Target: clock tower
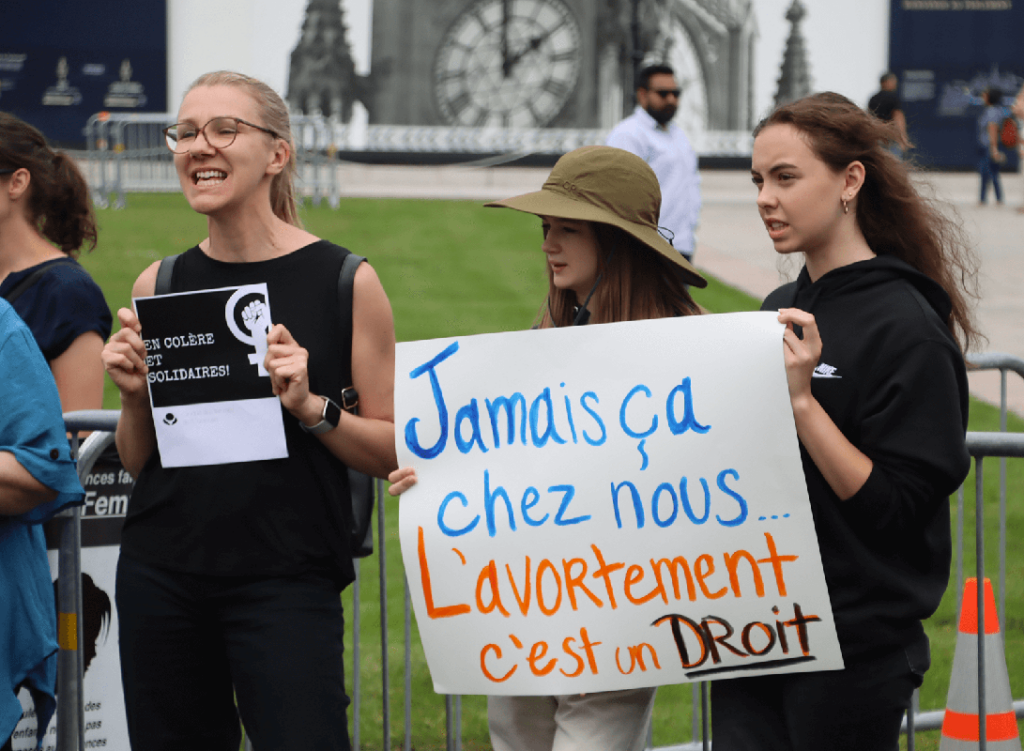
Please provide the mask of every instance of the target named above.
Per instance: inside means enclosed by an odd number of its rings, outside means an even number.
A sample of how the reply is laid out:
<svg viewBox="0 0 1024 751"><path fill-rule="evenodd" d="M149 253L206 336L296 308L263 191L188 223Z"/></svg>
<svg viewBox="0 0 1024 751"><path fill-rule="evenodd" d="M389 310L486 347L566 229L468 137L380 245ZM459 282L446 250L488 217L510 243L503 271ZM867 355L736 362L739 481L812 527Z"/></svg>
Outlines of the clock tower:
<svg viewBox="0 0 1024 751"><path fill-rule="evenodd" d="M543 128L594 129L611 127L634 100L629 25L630 0L374 0L371 69L374 83L365 100L372 124L407 126L450 126L454 128ZM752 0L640 0L644 24L642 36L646 62L669 62L685 88L678 121L688 132L748 130L752 119L753 47L756 37Z"/></svg>
<svg viewBox="0 0 1024 751"><path fill-rule="evenodd" d="M589 0L373 0L372 70L377 84L370 99L370 122L380 124L521 127L597 127L596 38L598 4Z"/></svg>

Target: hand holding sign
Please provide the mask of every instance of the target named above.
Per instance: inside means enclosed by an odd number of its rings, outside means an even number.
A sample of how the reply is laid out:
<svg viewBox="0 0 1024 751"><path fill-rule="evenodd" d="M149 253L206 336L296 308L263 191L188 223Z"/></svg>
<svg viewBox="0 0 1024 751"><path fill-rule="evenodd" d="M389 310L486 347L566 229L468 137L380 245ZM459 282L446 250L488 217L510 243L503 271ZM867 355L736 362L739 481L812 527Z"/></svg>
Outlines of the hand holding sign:
<svg viewBox="0 0 1024 751"><path fill-rule="evenodd" d="M283 406L291 413L302 419L298 414L310 395L308 380L308 351L298 344L286 327L277 323L266 338L267 350L264 365L271 378L273 394L279 397Z"/></svg>
<svg viewBox="0 0 1024 751"><path fill-rule="evenodd" d="M102 360L106 371L120 391L123 399L127 396L132 397L146 398L148 394L146 374L148 373L146 348L141 337L141 324L133 311L122 307L117 314L122 328L110 337L102 352Z"/></svg>
<svg viewBox="0 0 1024 751"><path fill-rule="evenodd" d="M784 353L790 397L796 403L802 398L810 397L810 389L812 374L821 357L822 343L814 316L796 308L788 308L779 310L778 321L786 325L784 336ZM802 337L798 337L794 329L795 324L802 329Z"/></svg>
<svg viewBox="0 0 1024 751"><path fill-rule="evenodd" d="M391 496L399 496L417 483L417 477L414 467L403 467L393 471L388 477L390 485L388 491Z"/></svg>

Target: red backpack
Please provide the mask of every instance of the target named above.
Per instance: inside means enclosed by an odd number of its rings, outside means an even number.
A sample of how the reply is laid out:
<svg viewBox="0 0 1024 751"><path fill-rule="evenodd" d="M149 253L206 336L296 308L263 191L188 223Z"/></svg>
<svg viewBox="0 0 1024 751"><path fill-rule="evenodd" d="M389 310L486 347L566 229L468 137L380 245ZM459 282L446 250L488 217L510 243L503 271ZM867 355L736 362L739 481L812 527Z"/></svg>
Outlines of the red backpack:
<svg viewBox="0 0 1024 751"><path fill-rule="evenodd" d="M1003 146L1011 149L1017 147L1019 142L1019 133L1017 123L1014 117L1008 116L1003 119L1000 131L1000 140Z"/></svg>

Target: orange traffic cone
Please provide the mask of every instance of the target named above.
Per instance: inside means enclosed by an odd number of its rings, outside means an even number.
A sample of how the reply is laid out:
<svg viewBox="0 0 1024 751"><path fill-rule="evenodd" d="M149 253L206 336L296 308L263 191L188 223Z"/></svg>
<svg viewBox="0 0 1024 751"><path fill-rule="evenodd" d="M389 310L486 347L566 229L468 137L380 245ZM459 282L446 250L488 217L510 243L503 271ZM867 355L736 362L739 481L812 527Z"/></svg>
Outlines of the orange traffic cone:
<svg viewBox="0 0 1024 751"><path fill-rule="evenodd" d="M968 578L965 585L955 655L940 744L940 751L969 751L980 748L978 684L978 634L977 579ZM1009 683L1003 644L991 582L987 577L984 581L984 635L986 748L990 751L1022 751Z"/></svg>

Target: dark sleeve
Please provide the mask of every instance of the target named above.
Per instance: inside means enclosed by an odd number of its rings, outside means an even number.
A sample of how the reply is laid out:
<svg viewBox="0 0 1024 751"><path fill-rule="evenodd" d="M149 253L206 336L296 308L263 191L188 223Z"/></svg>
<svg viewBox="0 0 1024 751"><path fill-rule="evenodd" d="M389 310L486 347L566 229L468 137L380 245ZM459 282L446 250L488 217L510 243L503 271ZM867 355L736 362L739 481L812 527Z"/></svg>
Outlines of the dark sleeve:
<svg viewBox="0 0 1024 751"><path fill-rule="evenodd" d="M967 423L968 393L966 370L962 357L949 342L930 340L919 343L898 360L893 369L866 397L865 415L856 444L873 462L873 469L865 485L843 504L844 513L861 527L878 530L906 530L920 528L922 521L931 517L937 503L948 503L948 496L959 487L968 474L970 463L965 441Z"/></svg>
<svg viewBox="0 0 1024 751"><path fill-rule="evenodd" d="M785 284L778 288L768 295L763 302L760 309L763 311L769 311L778 310L784 307L791 307L795 299L796 289L796 281Z"/></svg>
<svg viewBox="0 0 1024 751"><path fill-rule="evenodd" d="M110 334L112 326L111 312L99 287L85 270L76 264L57 263L16 301L15 308L29 327L47 362L51 362L64 353L80 335L94 331L105 341Z"/></svg>

